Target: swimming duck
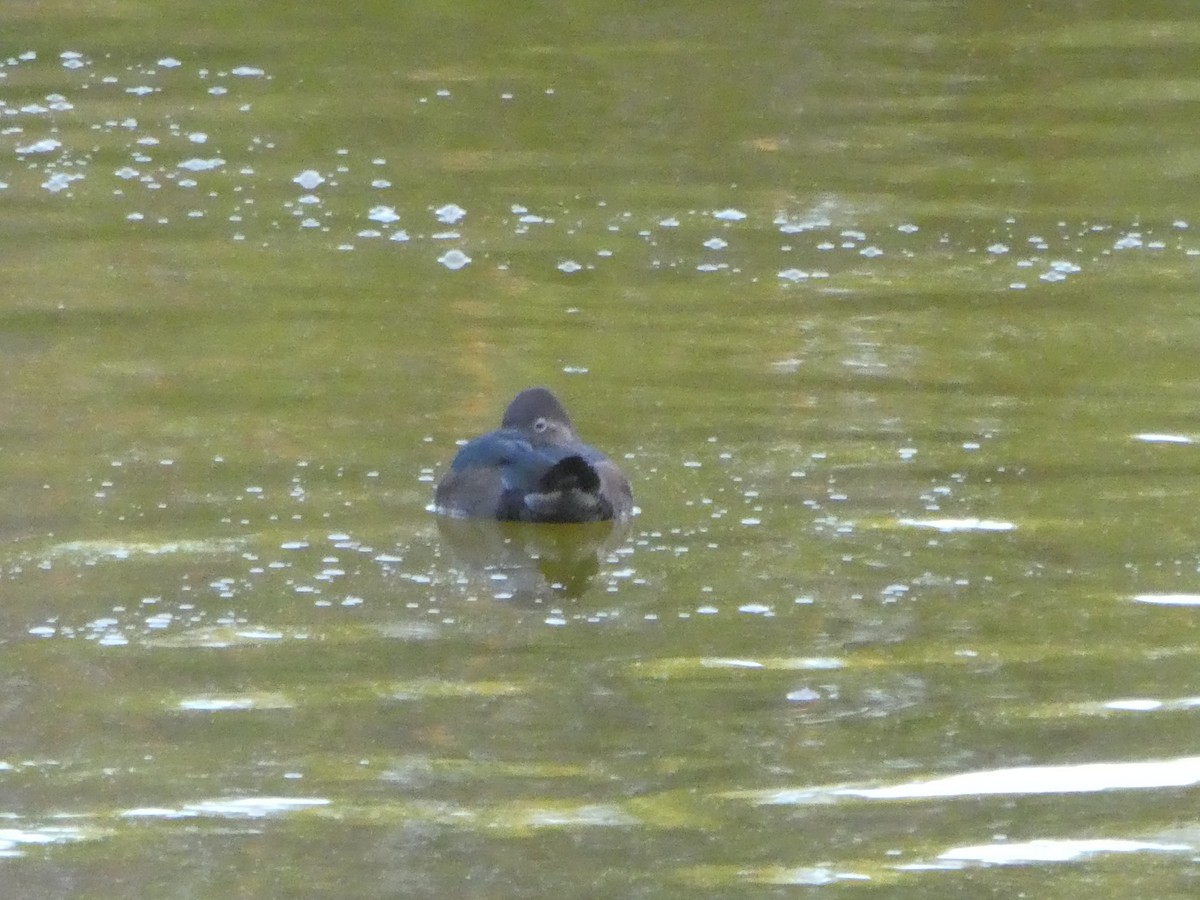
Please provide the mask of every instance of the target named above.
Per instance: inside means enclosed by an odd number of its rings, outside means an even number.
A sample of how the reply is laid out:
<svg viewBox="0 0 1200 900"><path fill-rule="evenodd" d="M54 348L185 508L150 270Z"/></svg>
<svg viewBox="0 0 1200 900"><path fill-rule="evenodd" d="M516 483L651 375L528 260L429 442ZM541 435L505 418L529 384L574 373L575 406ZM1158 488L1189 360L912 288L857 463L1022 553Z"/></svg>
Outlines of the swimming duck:
<svg viewBox="0 0 1200 900"><path fill-rule="evenodd" d="M630 482L607 456L580 440L559 400L545 387L532 387L519 392L504 412L500 428L472 440L461 448L434 492L437 512L458 517L544 523L581 523L627 518L634 510Z"/></svg>

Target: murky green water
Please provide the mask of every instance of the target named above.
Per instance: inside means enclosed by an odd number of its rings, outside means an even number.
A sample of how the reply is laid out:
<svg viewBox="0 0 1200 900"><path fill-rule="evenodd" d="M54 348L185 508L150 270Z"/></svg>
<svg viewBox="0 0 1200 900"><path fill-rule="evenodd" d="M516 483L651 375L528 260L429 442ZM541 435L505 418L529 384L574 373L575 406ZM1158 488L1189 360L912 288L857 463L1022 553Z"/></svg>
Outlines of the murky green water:
<svg viewBox="0 0 1200 900"><path fill-rule="evenodd" d="M9 12L0 78L0 682L0 880L13 897L587 896L1194 897L1200 877L1200 753L1197 351L1199 12L1192 4L820 4L561 5L312 4L36 5ZM492 427L515 390L539 382L557 390L585 437L623 462L642 511L626 531L503 528L439 522L426 507L458 440Z"/></svg>

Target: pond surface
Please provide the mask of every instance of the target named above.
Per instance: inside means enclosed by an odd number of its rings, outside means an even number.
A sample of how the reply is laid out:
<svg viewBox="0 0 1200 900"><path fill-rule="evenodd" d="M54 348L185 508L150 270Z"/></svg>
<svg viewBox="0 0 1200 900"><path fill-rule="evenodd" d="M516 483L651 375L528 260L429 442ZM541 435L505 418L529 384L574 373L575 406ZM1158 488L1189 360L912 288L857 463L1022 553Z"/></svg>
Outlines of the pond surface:
<svg viewBox="0 0 1200 900"><path fill-rule="evenodd" d="M1200 611L1198 351L1200 12L1193 3L822 3L547 5L313 4L33 4L9 11L0 81L0 372L0 877L11 897L604 897L787 896L1192 898L1200 880ZM508 398L531 383L554 388L585 438L621 461L642 512L624 529L502 527L439 520L428 507L457 442L495 426Z"/></svg>

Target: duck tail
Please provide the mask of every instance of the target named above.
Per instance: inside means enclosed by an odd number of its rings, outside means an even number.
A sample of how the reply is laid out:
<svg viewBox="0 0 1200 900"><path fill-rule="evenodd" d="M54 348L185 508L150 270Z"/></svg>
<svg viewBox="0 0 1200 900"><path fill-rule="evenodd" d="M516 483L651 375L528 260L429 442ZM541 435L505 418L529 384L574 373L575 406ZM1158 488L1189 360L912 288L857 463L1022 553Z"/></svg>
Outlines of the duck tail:
<svg viewBox="0 0 1200 900"><path fill-rule="evenodd" d="M588 494L595 494L599 492L601 485L600 477L593 466L579 455L572 455L564 458L547 470L540 478L538 488L539 493L569 492L578 491Z"/></svg>

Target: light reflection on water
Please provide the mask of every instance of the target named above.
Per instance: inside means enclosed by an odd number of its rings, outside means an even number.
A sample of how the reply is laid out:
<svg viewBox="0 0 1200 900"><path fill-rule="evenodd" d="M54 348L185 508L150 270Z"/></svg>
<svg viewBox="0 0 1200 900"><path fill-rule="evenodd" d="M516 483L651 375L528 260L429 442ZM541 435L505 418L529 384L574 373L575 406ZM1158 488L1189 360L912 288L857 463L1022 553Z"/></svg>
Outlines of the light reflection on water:
<svg viewBox="0 0 1200 900"><path fill-rule="evenodd" d="M933 779L873 788L817 787L738 794L734 796L769 805L806 804L844 797L872 800L904 800L978 797L992 795L1011 795L1062 794L1194 786L1200 783L1200 756L1161 761L1096 763L1055 766L1030 766L965 773Z"/></svg>
<svg viewBox="0 0 1200 900"><path fill-rule="evenodd" d="M324 798L254 796L250 797L224 798L189 803L177 808L144 807L126 810L120 813L122 817L132 819L161 818L170 819L203 818L207 817L244 819L257 819L276 816L287 813L330 806L331 800Z"/></svg>
<svg viewBox="0 0 1200 900"><path fill-rule="evenodd" d="M1178 853L1195 852L1197 848L1191 844L1114 839L1047 839L1024 842L1001 843L959 847L948 850L938 856L938 861L963 864L974 863L988 865L1016 865L1049 862L1073 862L1107 854L1142 853Z"/></svg>
<svg viewBox="0 0 1200 900"><path fill-rule="evenodd" d="M71 826L46 826L39 828L0 828L0 857L17 857L25 855L34 847L56 844L72 843L103 837L104 833Z"/></svg>

